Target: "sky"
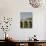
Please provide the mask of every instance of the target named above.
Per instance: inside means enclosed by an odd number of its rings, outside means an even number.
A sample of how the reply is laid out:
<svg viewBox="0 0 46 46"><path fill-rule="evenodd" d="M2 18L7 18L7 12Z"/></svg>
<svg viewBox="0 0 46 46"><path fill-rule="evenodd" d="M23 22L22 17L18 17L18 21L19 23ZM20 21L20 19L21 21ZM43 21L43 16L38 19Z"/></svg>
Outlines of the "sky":
<svg viewBox="0 0 46 46"><path fill-rule="evenodd" d="M32 17L32 12L21 12L20 15L21 20L22 19L26 19L27 18Z"/></svg>

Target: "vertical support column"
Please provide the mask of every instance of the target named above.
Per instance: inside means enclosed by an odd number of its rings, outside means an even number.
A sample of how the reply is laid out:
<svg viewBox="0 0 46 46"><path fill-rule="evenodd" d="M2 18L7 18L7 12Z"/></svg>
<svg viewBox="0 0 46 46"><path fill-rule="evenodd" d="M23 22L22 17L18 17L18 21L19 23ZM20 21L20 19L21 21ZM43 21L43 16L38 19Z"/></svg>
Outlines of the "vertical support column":
<svg viewBox="0 0 46 46"><path fill-rule="evenodd" d="M29 20L27 21L28 23L28 29L30 25L29 23Z"/></svg>
<svg viewBox="0 0 46 46"><path fill-rule="evenodd" d="M23 22L23 29L24 27L24 20Z"/></svg>

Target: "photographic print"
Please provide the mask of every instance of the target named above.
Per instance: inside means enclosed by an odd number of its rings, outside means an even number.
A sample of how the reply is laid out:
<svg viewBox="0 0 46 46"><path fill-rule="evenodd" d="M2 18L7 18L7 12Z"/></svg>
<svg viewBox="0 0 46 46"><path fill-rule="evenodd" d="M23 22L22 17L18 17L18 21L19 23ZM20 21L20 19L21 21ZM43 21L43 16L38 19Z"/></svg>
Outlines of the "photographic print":
<svg viewBox="0 0 46 46"><path fill-rule="evenodd" d="M32 12L21 12L20 15L20 28L32 28Z"/></svg>

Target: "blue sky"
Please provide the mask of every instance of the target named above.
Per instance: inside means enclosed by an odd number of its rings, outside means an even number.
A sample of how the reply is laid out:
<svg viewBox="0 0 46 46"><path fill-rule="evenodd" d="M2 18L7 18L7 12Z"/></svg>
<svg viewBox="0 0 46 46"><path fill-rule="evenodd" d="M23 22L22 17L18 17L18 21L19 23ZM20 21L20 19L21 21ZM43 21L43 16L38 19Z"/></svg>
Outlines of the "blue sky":
<svg viewBox="0 0 46 46"><path fill-rule="evenodd" d="M21 12L20 15L20 19L25 19L31 17L32 17L32 12Z"/></svg>

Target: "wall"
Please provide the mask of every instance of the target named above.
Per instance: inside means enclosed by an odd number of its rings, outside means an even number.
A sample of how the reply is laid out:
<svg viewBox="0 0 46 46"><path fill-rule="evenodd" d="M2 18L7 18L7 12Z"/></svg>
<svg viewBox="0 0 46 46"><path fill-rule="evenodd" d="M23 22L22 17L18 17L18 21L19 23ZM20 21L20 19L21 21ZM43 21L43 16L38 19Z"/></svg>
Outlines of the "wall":
<svg viewBox="0 0 46 46"><path fill-rule="evenodd" d="M30 38L28 37L32 37L35 33L36 34L38 39L40 40L44 40L45 39L45 35L46 33L45 32L46 28L45 30L46 25L45 27L45 20L46 22L45 17L46 13L44 12L46 12L46 8L41 8L43 7L37 8L33 8L29 5L29 1L27 0L0 0L0 18L2 18L4 16L8 17L12 17L13 19L12 25L10 31L7 32L11 35L13 35L10 37L14 37L14 40L16 38L18 40L26 40ZM33 14L33 22L32 20L33 24L33 27L30 29L21 29L20 26L20 12L32 12ZM1 31L0 35L2 35L1 33L5 34ZM1 40L2 38L5 39L1 36L0 37ZM45 34L44 35L44 33L45 33Z"/></svg>

